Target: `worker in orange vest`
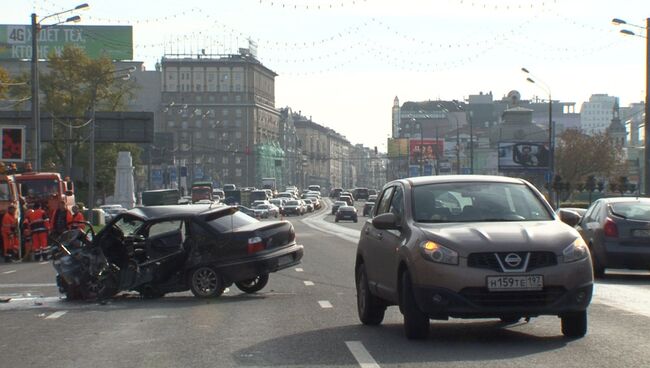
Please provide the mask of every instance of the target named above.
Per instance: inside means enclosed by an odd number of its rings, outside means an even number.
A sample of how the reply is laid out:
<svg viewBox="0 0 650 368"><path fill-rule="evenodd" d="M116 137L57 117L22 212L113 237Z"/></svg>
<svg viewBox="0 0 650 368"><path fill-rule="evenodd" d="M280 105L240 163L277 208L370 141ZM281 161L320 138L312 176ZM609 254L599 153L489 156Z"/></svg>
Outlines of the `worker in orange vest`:
<svg viewBox="0 0 650 368"><path fill-rule="evenodd" d="M1 230L3 242L3 253L5 262L10 262L14 259L18 258L19 249L18 224L18 220L16 214L16 206L10 205L2 218L2 228Z"/></svg>
<svg viewBox="0 0 650 368"><path fill-rule="evenodd" d="M34 254L34 260L39 261L42 256L44 260L47 259L47 254L44 253L45 249L48 246L47 241L49 222L49 218L46 212L41 207L37 202L33 204L32 210L25 217L25 221L31 231L32 245L32 251Z"/></svg>
<svg viewBox="0 0 650 368"><path fill-rule="evenodd" d="M72 206L72 215L71 220L68 224L69 228L72 229L78 229L82 231L86 231L85 230L86 225L84 224L85 220L84 216L83 215L80 211L77 205Z"/></svg>

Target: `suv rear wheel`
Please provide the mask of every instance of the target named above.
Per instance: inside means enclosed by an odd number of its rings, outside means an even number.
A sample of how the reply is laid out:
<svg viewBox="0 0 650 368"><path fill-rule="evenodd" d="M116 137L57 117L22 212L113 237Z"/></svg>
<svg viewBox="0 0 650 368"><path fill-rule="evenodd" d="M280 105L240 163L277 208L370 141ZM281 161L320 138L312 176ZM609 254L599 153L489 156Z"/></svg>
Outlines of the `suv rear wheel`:
<svg viewBox="0 0 650 368"><path fill-rule="evenodd" d="M584 311L574 312L570 312L565 314L561 316L561 324L562 332L566 337L573 338L578 338L582 337L586 334L587 330L587 314L586 310Z"/></svg>
<svg viewBox="0 0 650 368"><path fill-rule="evenodd" d="M365 265L361 264L358 268L356 278L357 299L358 315L362 323L366 325L379 325L383 320L385 314L386 306L375 296L370 291L368 285L368 281L365 269Z"/></svg>
<svg viewBox="0 0 650 368"><path fill-rule="evenodd" d="M428 316L419 309L413 294L412 285L408 271L406 271L402 274L401 281L401 295L400 302L402 303L400 308L403 314L404 320L404 328L405 334L408 339L425 339L429 336L430 322Z"/></svg>

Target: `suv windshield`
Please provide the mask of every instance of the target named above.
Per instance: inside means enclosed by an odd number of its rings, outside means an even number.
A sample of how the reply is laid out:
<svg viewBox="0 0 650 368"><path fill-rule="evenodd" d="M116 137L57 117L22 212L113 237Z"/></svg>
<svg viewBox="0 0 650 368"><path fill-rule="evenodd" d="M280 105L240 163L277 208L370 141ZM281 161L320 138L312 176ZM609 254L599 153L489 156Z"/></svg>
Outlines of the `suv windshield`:
<svg viewBox="0 0 650 368"><path fill-rule="evenodd" d="M468 183L436 184L421 185L413 188L413 216L416 222L471 222L502 221L528 221L553 220L552 216L542 201L524 184L479 182Z"/></svg>

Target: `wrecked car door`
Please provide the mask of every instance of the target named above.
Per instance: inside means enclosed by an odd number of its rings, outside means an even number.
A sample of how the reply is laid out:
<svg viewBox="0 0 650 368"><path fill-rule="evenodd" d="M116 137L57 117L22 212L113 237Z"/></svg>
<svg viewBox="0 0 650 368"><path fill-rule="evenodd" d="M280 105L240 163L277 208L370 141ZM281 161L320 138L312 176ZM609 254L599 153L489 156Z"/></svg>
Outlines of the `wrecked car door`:
<svg viewBox="0 0 650 368"><path fill-rule="evenodd" d="M183 268L187 255L184 245L186 245L185 220L178 219L155 222L150 224L143 229L141 233L145 239L145 254L144 261L139 265L140 275L137 284L149 282L159 283L167 280L174 274Z"/></svg>

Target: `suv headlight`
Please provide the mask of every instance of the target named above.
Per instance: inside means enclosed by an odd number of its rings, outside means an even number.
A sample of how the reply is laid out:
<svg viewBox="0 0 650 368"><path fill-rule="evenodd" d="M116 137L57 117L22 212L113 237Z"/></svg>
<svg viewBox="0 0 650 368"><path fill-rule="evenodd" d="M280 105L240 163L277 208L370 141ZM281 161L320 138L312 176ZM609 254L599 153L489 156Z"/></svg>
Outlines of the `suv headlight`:
<svg viewBox="0 0 650 368"><path fill-rule="evenodd" d="M458 265L458 253L451 249L445 247L435 242L431 241L426 241L421 244L421 248L426 259L434 262L439 263L454 265Z"/></svg>
<svg viewBox="0 0 650 368"><path fill-rule="evenodd" d="M587 245L582 238L578 238L570 245L563 250L563 259L564 263L575 262L587 258L589 254L589 249Z"/></svg>

